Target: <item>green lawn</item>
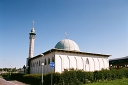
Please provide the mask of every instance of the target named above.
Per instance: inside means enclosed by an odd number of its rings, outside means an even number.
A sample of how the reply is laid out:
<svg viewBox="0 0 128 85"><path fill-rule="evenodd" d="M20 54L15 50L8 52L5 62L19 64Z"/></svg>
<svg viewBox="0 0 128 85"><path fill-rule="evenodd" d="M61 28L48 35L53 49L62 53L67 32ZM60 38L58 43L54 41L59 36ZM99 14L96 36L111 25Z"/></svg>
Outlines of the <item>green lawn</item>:
<svg viewBox="0 0 128 85"><path fill-rule="evenodd" d="M128 78L126 79L127 78L123 79L118 79L111 81L98 82L87 84L83 84L86 85L128 85Z"/></svg>

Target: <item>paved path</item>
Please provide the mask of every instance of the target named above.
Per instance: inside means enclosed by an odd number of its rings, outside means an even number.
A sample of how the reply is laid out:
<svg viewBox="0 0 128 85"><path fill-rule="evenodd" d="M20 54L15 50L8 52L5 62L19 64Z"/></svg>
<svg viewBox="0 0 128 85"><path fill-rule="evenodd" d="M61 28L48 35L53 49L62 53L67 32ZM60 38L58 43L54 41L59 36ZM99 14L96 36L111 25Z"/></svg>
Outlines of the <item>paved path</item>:
<svg viewBox="0 0 128 85"><path fill-rule="evenodd" d="M13 80L10 80L8 81L2 78L0 78L0 85L27 85L29 84L25 84L21 82Z"/></svg>

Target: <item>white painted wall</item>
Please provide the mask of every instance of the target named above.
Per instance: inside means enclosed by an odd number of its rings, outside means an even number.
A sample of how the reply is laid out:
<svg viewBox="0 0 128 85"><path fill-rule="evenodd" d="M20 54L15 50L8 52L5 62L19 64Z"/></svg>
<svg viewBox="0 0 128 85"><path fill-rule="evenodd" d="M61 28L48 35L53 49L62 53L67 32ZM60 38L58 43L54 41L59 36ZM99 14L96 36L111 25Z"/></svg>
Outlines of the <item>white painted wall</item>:
<svg viewBox="0 0 128 85"><path fill-rule="evenodd" d="M54 68L51 69L48 63L48 59L50 59L50 63L52 61L52 57L54 57L54 53L52 53L45 55L46 56L36 58L31 60L31 64L34 64L34 66L30 66L30 73L33 74L42 74L42 63L45 63L45 58L46 60L46 65L43 66L43 73L46 74L44 73L54 72ZM40 62L40 67L39 64L39 60ZM38 61L38 65L37 63Z"/></svg>
<svg viewBox="0 0 128 85"><path fill-rule="evenodd" d="M78 54L66 53L56 52L55 55L55 72L60 72L60 74L63 70L64 72L64 69L68 69L72 68L77 69L81 69L81 70L83 69L85 71L90 71L101 70L102 68L104 69L108 69L109 66L108 57L100 56L88 55ZM89 64L86 63L86 62L88 58Z"/></svg>
<svg viewBox="0 0 128 85"><path fill-rule="evenodd" d="M62 73L61 72L65 70L63 69L71 69L69 68L80 69L86 71L90 71L101 70L102 68L107 69L109 68L109 64L108 57L100 56L89 55L81 54L66 53L58 52L54 52L50 53L44 56L42 60L42 57L39 57L31 60L31 64L33 65L33 64L37 66L31 66L30 69L30 73L33 74L41 74L42 72L42 68L41 63L43 62L44 64L46 58L47 64L43 66L43 73L45 74L51 72L58 72ZM50 63L52 61L52 57L56 58L55 59L55 68L53 68L51 69L48 63L48 59L50 59ZM89 63L87 64L86 62L88 58ZM39 67L39 61L41 62ZM38 65L37 63L38 61Z"/></svg>

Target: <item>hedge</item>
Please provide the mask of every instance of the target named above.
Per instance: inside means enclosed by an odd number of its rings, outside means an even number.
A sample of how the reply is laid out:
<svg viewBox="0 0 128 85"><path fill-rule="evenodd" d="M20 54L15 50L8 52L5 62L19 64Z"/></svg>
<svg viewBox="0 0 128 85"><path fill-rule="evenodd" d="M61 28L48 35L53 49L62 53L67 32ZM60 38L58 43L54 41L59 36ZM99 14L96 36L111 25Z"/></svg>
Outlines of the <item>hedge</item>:
<svg viewBox="0 0 128 85"><path fill-rule="evenodd" d="M111 80L117 79L128 78L128 68L123 68L121 69L110 69L112 70L103 69L99 71L90 72L86 72L82 70L66 70L60 74L61 73L52 73L53 79L53 85L78 85L94 82L99 82ZM27 83L33 84L37 84L39 85L41 82L42 75L40 74L17 74L19 73L15 74L13 73L11 76L11 78L17 80ZM44 85L50 85L51 83L51 73L47 73L49 74L45 74L43 77L45 78L43 78L44 80ZM2 74L3 77L8 77L9 74Z"/></svg>
<svg viewBox="0 0 128 85"><path fill-rule="evenodd" d="M77 76L76 71L70 70L72 71L66 71L68 70L65 71L61 74L59 83L57 82L55 82L59 84L57 85L80 85L82 83L78 80Z"/></svg>
<svg viewBox="0 0 128 85"><path fill-rule="evenodd" d="M39 74L25 74L27 75L23 75L24 82L28 83L37 84L41 83L41 75Z"/></svg>

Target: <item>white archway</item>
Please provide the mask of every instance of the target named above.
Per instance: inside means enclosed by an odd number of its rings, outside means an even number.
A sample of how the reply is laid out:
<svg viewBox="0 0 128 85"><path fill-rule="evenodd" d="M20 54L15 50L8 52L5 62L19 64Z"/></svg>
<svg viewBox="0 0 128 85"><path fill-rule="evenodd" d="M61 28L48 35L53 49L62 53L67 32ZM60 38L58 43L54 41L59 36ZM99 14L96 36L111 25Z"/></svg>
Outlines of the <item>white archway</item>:
<svg viewBox="0 0 128 85"><path fill-rule="evenodd" d="M90 70L89 63L90 63L88 58L86 58L85 63L85 71L89 71Z"/></svg>
<svg viewBox="0 0 128 85"><path fill-rule="evenodd" d="M64 56L63 59L63 69L69 69L70 60L69 59L67 56Z"/></svg>
<svg viewBox="0 0 128 85"><path fill-rule="evenodd" d="M57 62L59 65L59 67L57 64L58 69L58 73L59 71L61 74L63 67L62 61L63 63L61 56L59 56L59 58Z"/></svg>
<svg viewBox="0 0 128 85"><path fill-rule="evenodd" d="M83 68L82 70L84 70L84 61L82 57L81 56Z"/></svg>
<svg viewBox="0 0 128 85"><path fill-rule="evenodd" d="M99 70L99 62L97 58L93 58L95 62L95 70Z"/></svg>
<svg viewBox="0 0 128 85"><path fill-rule="evenodd" d="M70 69L70 59L67 55L67 57L69 60L69 68L67 69Z"/></svg>
<svg viewBox="0 0 128 85"><path fill-rule="evenodd" d="M89 71L94 71L95 69L95 64L94 66L95 63L93 58L88 58L89 60Z"/></svg>
<svg viewBox="0 0 128 85"><path fill-rule="evenodd" d="M94 70L92 71L95 71L95 61L92 57L92 59L94 63Z"/></svg>
<svg viewBox="0 0 128 85"><path fill-rule="evenodd" d="M76 66L75 64L76 67L76 71L78 69L77 64L77 60L75 56L74 58L76 62L75 61Z"/></svg>

